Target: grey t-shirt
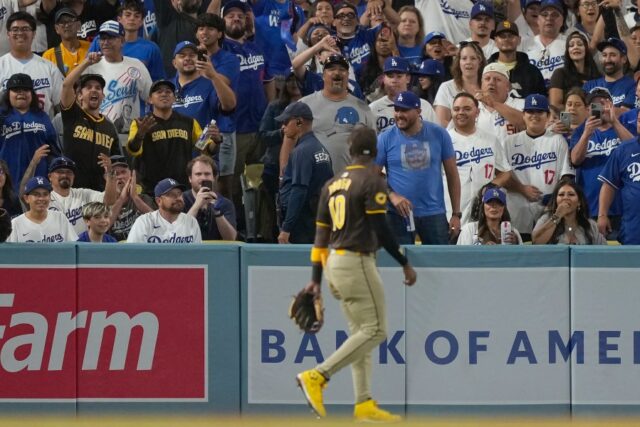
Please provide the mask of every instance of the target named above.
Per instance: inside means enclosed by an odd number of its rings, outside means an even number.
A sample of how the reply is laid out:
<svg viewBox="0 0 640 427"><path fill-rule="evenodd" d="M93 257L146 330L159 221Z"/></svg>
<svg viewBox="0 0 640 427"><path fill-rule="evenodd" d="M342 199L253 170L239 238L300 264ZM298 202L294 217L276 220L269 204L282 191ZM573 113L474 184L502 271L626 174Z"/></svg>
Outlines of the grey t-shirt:
<svg viewBox="0 0 640 427"><path fill-rule="evenodd" d="M351 95L341 101L333 101L325 97L320 90L310 95L303 97L300 101L306 103L313 112L313 132L327 150L331 157L334 175L340 172L351 162L349 154L348 138L353 128L359 123L375 130L375 119L368 105L363 101Z"/></svg>

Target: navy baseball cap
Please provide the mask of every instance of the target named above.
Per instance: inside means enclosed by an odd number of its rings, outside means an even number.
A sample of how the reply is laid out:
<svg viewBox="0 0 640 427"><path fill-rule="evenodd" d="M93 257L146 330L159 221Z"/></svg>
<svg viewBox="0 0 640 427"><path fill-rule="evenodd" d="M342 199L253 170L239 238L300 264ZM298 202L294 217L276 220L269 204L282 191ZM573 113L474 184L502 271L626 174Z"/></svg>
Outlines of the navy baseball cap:
<svg viewBox="0 0 640 427"><path fill-rule="evenodd" d="M542 1L540 0L526 0L524 3L523 10L526 10L529 6L537 4L541 4Z"/></svg>
<svg viewBox="0 0 640 427"><path fill-rule="evenodd" d="M109 20L104 22L99 29L99 34L103 34L108 35L114 37L120 37L125 35L124 27L118 22L113 20Z"/></svg>
<svg viewBox="0 0 640 427"><path fill-rule="evenodd" d="M444 65L439 61L431 59L427 59L422 62L420 66L416 72L417 75L424 76L433 76L444 77L445 72Z"/></svg>
<svg viewBox="0 0 640 427"><path fill-rule="evenodd" d="M123 155L114 155L110 157L112 167L119 166L123 166L129 168L129 165L125 156Z"/></svg>
<svg viewBox="0 0 640 427"><path fill-rule="evenodd" d="M49 173L50 173L58 169L71 169L75 174L76 170L76 163L72 160L66 157L62 156L53 159L49 167Z"/></svg>
<svg viewBox="0 0 640 427"><path fill-rule="evenodd" d="M594 99L599 98L604 98L612 101L613 100L612 96L610 92L607 88L597 86L599 87L596 87L592 88L587 96L587 103L591 103Z"/></svg>
<svg viewBox="0 0 640 427"><path fill-rule="evenodd" d="M157 183L154 189L154 193L155 197L159 197L165 194L175 188L178 188L185 192L186 186L181 184L175 180L171 178L165 178Z"/></svg>
<svg viewBox="0 0 640 427"><path fill-rule="evenodd" d="M398 108L407 109L421 109L421 103L420 99L417 95L409 91L405 91L398 94L394 101L393 106Z"/></svg>
<svg viewBox="0 0 640 427"><path fill-rule="evenodd" d="M29 75L21 73L17 73L12 75L7 79L6 84L6 90L13 89L28 89L33 90L33 81Z"/></svg>
<svg viewBox="0 0 640 427"><path fill-rule="evenodd" d="M50 182L46 177L38 176L34 176L28 180L25 186L24 194L30 194L34 190L38 188L42 188L52 192L52 187Z"/></svg>
<svg viewBox="0 0 640 427"><path fill-rule="evenodd" d="M313 33L316 29L324 29L328 32L330 33L331 32L330 28L323 24L316 24L311 26L310 26L305 35L305 39L306 43L310 46L310 40Z"/></svg>
<svg viewBox="0 0 640 427"><path fill-rule="evenodd" d="M193 42L189 41L183 41L178 43L174 49L173 56L174 57L183 50L188 48L193 50L193 51L197 53L197 47Z"/></svg>
<svg viewBox="0 0 640 427"><path fill-rule="evenodd" d="M275 118L275 120L281 122L285 122L289 120L294 117L301 118L308 120L313 120L313 115L311 110L309 106L302 102L298 101L288 105L282 113Z"/></svg>
<svg viewBox="0 0 640 427"><path fill-rule="evenodd" d="M349 69L349 63L345 57L343 55L339 54L332 54L324 61L323 65L323 69L325 69L332 65L340 65L347 69Z"/></svg>
<svg viewBox="0 0 640 427"><path fill-rule="evenodd" d="M544 0L539 4L541 4L540 11L550 7L556 8L563 16L565 12L565 11L564 7L560 0Z"/></svg>
<svg viewBox="0 0 640 427"><path fill-rule="evenodd" d="M247 13L249 11L249 7L247 3L245 1L237 0L230 0L225 3L222 9L222 15L223 17L232 9L236 8L241 9L243 13Z"/></svg>
<svg viewBox="0 0 640 427"><path fill-rule="evenodd" d="M523 111L540 111L549 112L549 105L546 96L538 94L531 94L526 97L524 106Z"/></svg>
<svg viewBox="0 0 640 427"><path fill-rule="evenodd" d="M499 188L491 188L486 190L483 196L482 201L483 203L487 203L492 200L496 200L500 201L503 205L506 205L506 195L504 191Z"/></svg>
<svg viewBox="0 0 640 427"><path fill-rule="evenodd" d="M623 55L627 55L627 49L626 45L623 41L615 37L611 37L598 43L597 46L598 51L602 52L606 47L612 47L620 51Z"/></svg>
<svg viewBox="0 0 640 427"><path fill-rule="evenodd" d="M432 31L425 36L424 43L426 44L433 40L434 39L446 39L446 35L444 33L437 31Z"/></svg>
<svg viewBox="0 0 640 427"><path fill-rule="evenodd" d="M392 56L388 58L384 61L383 72L386 73L396 72L403 73L409 73L409 62L405 58Z"/></svg>
<svg viewBox="0 0 640 427"><path fill-rule="evenodd" d="M488 4L480 3L482 2L478 2L473 5L470 15L470 18L473 19L480 15L485 15L493 19L495 19L494 11L492 6Z"/></svg>
<svg viewBox="0 0 640 427"><path fill-rule="evenodd" d="M169 88L171 91L175 92L176 88L174 83L170 80L162 79L163 80L158 80L154 82L151 86L149 93L150 94L154 93L162 87L164 86Z"/></svg>

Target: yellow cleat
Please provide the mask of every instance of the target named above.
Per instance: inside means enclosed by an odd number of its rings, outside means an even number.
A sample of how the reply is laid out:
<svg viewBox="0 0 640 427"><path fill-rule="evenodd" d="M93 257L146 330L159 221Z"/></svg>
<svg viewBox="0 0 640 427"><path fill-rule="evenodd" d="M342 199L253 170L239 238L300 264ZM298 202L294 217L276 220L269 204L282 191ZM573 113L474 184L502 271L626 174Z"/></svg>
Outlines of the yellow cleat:
<svg viewBox="0 0 640 427"><path fill-rule="evenodd" d="M326 411L323 404L323 390L326 386L327 382L326 378L316 370L314 369L302 372L296 376L298 384L302 391L311 409L320 417L326 417Z"/></svg>
<svg viewBox="0 0 640 427"><path fill-rule="evenodd" d="M372 400L369 400L355 405L354 416L356 422L383 423L390 423L399 422L403 419L401 416L392 414L389 412L379 408L376 401Z"/></svg>

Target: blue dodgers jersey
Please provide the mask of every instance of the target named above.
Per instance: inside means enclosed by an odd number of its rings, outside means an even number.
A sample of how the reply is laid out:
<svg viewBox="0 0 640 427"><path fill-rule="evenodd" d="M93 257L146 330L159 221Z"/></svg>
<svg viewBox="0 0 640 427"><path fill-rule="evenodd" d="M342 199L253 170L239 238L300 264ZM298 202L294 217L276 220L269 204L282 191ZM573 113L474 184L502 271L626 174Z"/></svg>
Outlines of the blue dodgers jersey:
<svg viewBox="0 0 640 427"><path fill-rule="evenodd" d="M160 80L165 78L165 71L162 56L158 46L153 42L141 38L139 38L132 42L124 42L122 49L122 55L138 59L145 65L151 77L152 81ZM89 48L89 52L100 52L99 43L100 35L95 35L97 36L93 39Z"/></svg>
<svg viewBox="0 0 640 427"><path fill-rule="evenodd" d="M14 190L18 195L20 182L37 148L48 143L53 153L58 151L57 134L47 114L41 111L37 112L29 111L23 114L12 108L3 119L0 135L0 156L8 165L13 181ZM47 160L43 158L34 171L34 175L47 176Z"/></svg>
<svg viewBox="0 0 640 427"><path fill-rule="evenodd" d="M358 27L356 34L352 39L341 39L342 45L342 53L352 66L357 80L359 79L364 66L370 59L375 38L381 27L379 24L378 26L371 28Z"/></svg>
<svg viewBox="0 0 640 427"><path fill-rule="evenodd" d="M402 57L408 60L410 64L411 70L418 70L421 64L423 57L422 53L424 46L424 41L416 46L412 47L406 47L399 45L397 46L401 57Z"/></svg>
<svg viewBox="0 0 640 427"><path fill-rule="evenodd" d="M597 217L598 211L599 196L601 184L598 180L598 175L610 156L622 142L612 127L604 132L596 129L589 139L588 144L586 157L582 164L576 166L576 181L583 189L586 197L589 204L590 216ZM622 207L620 195L617 195L609 210L609 215L621 215ZM570 144L570 150L572 150L578 142L584 131L584 123L574 131Z"/></svg>
<svg viewBox="0 0 640 427"><path fill-rule="evenodd" d="M177 99L173 105L173 110L194 118L198 122L202 129L210 123L211 119L215 119L221 132L230 133L235 130L234 126L233 115L226 115L221 112L218 96L212 83L209 79L201 76L184 86L180 86L177 75L173 80L176 87L175 95Z"/></svg>
<svg viewBox="0 0 640 427"><path fill-rule="evenodd" d="M237 102L236 111L236 132L241 133L250 133L258 131L259 125L267 105L267 99L264 91L263 82L271 80L271 78L267 71L265 57L261 49L254 43L250 42L246 42L242 44L228 38L225 38L223 45L224 49L236 55L239 60L240 73L236 93Z"/></svg>
<svg viewBox="0 0 640 427"><path fill-rule="evenodd" d="M637 121L639 109L638 108L634 108L620 115L619 120L622 125L633 135L636 136L638 135L637 128Z"/></svg>
<svg viewBox="0 0 640 427"><path fill-rule="evenodd" d="M636 100L635 89L636 85L634 80L629 76L625 76L613 82L607 82L604 77L603 77L585 82L583 88L586 93L596 87L603 87L608 89L612 96L614 106L619 107L624 106L630 108L635 107Z"/></svg>
<svg viewBox="0 0 640 427"><path fill-rule="evenodd" d="M445 129L437 125L424 121L420 132L414 136L408 137L394 125L381 133L378 137L376 164L386 167L387 179L389 185L394 191L410 200L414 208L414 215L418 217L427 216L445 213L444 190L442 175L442 161L455 157L455 153L450 136Z"/></svg>
<svg viewBox="0 0 640 427"><path fill-rule="evenodd" d="M637 137L632 140L624 142L620 147L613 152L601 172L598 178L599 179L610 184L618 190L616 195L621 195L623 209L622 224L619 238L620 242L626 245L631 244L640 244L640 144Z"/></svg>

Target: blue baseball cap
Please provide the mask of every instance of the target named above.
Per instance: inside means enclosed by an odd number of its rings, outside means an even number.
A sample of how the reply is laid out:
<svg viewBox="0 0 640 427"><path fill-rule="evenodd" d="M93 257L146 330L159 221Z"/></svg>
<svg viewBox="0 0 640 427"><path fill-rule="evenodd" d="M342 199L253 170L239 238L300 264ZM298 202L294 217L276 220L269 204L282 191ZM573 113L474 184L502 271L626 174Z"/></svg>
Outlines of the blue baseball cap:
<svg viewBox="0 0 640 427"><path fill-rule="evenodd" d="M488 4L480 3L482 2L478 2L473 5L470 15L471 20L480 15L485 15L493 19L495 19L494 11L492 6Z"/></svg>
<svg viewBox="0 0 640 427"><path fill-rule="evenodd" d="M417 95L412 92L408 91L400 92L396 97L392 106L404 109L421 109L421 103L420 99Z"/></svg>
<svg viewBox="0 0 640 427"><path fill-rule="evenodd" d="M104 22L99 29L99 34L104 34L115 37L121 37L125 35L124 27L118 22L113 20L109 20Z"/></svg>
<svg viewBox="0 0 640 427"><path fill-rule="evenodd" d="M546 96L538 94L531 94L526 97L524 106L523 111L540 111L549 112L549 105Z"/></svg>
<svg viewBox="0 0 640 427"><path fill-rule="evenodd" d="M541 11L549 7L552 7L557 9L564 17L565 11L565 10L564 6L560 0L544 0L539 4L541 4L540 11Z"/></svg>
<svg viewBox="0 0 640 427"><path fill-rule="evenodd" d="M431 59L427 59L422 62L420 66L416 72L417 75L426 76L433 76L444 77L445 73L444 65L439 61Z"/></svg>
<svg viewBox="0 0 640 427"><path fill-rule="evenodd" d="M525 0L522 6L523 11L524 10L525 10L530 6L536 4L540 5L542 1L540 0Z"/></svg>
<svg viewBox="0 0 640 427"><path fill-rule="evenodd" d="M222 14L223 18L231 9L237 8L242 9L243 13L247 13L249 11L249 7L247 3L245 1L237 0L230 0L225 3L222 9Z"/></svg>
<svg viewBox="0 0 640 427"><path fill-rule="evenodd" d="M388 58L384 61L383 72L386 73L394 72L405 73L409 73L409 62L405 58L392 56Z"/></svg>
<svg viewBox="0 0 640 427"><path fill-rule="evenodd" d="M499 188L491 188L486 190L483 196L482 201L483 203L487 203L492 200L496 200L500 201L503 205L506 205L506 195L504 191Z"/></svg>
<svg viewBox="0 0 640 427"><path fill-rule="evenodd" d="M623 55L627 55L627 49L626 45L623 41L615 37L611 37L598 43L597 46L598 51L602 52L606 47L612 47L620 51Z"/></svg>
<svg viewBox="0 0 640 427"><path fill-rule="evenodd" d="M288 105L281 114L275 117L275 120L281 122L286 122L292 118L296 117L301 118L308 120L313 120L313 116L312 112L310 108L307 104L303 102L298 101Z"/></svg>
<svg viewBox="0 0 640 427"><path fill-rule="evenodd" d="M437 31L432 31L425 36L424 43L428 43L434 39L438 38L439 39L446 39L446 35L444 33Z"/></svg>
<svg viewBox="0 0 640 427"><path fill-rule="evenodd" d="M38 188L42 188L52 192L52 187L50 182L46 177L38 176L34 176L28 180L25 186L24 194L30 194L34 190Z"/></svg>
<svg viewBox="0 0 640 427"><path fill-rule="evenodd" d="M197 53L197 47L193 42L189 41L183 41L178 43L174 49L173 55L174 57L183 50L188 48L193 50L193 51Z"/></svg>
<svg viewBox="0 0 640 427"><path fill-rule="evenodd" d="M175 180L171 178L165 178L156 184L154 189L154 193L155 197L159 197L165 194L175 188L178 188L185 192L186 187Z"/></svg>
<svg viewBox="0 0 640 427"><path fill-rule="evenodd" d="M62 156L56 158L51 161L49 168L49 173L50 173L58 169L70 169L75 173L77 168L76 167L76 163L72 160L66 157Z"/></svg>

